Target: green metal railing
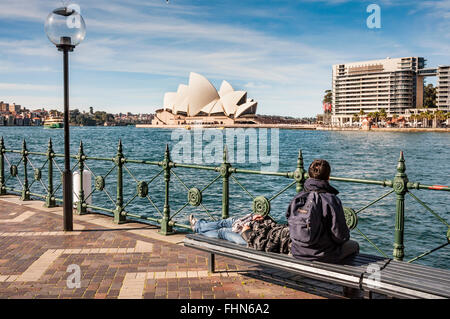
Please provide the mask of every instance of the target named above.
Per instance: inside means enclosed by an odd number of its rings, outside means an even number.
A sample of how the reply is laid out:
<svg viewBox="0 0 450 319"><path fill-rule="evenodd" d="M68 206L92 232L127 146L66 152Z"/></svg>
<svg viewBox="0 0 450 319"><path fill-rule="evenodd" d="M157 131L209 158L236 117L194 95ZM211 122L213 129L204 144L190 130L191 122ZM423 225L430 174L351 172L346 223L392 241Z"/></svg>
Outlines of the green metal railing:
<svg viewBox="0 0 450 319"><path fill-rule="evenodd" d="M134 220L156 223L160 226L160 234L167 235L174 233L174 227L190 229L188 224L180 222L175 219L188 206L200 208L213 220L217 219L203 203L203 195L213 184L221 182L221 218L228 218L230 214L230 182L234 183L251 199L253 213L270 214L272 201L295 186L296 193L301 191L308 176L304 166L302 152L298 153L296 170L287 172L265 172L233 167L228 161L226 147L223 153L223 160L221 166L210 166L172 162L169 149L167 145L162 161L150 161L127 158L124 154L120 139L115 156L108 158L87 156L84 152L82 141L77 154L70 157L76 161L72 170L78 167L79 172L90 171L93 177L93 189L89 194L85 194L83 188L83 174L80 173L80 188L75 190L76 214L87 214L89 209L114 215L115 224L125 223L130 217ZM63 174L56 160L65 156L53 151L52 141L49 140L46 152L33 152L28 150L24 139L21 151L6 149L2 136L0 143L0 195L5 195L9 192L20 194L22 200L30 200L32 196L45 200L45 206L54 207L63 200L55 195L62 185L61 181L55 183L54 177L55 171ZM404 157L401 151L396 173L392 180L377 180L337 177L330 177L331 181L372 185L390 188L387 192L357 210L345 207L344 211L348 228L357 232L382 255L389 259L388 255L382 250L357 227L359 214L394 193L396 207L393 252L393 259L404 260L404 248L405 201L407 195L419 204L439 221L447 227L447 232L442 235L444 242L407 262L413 262L447 246L450 241L450 224L410 191L415 190L427 190L449 192L450 187L438 185L425 185L418 182L410 182L407 177ZM261 175L289 179L288 184L269 197L253 195L238 178L249 175ZM177 172L182 169L208 171L216 176L201 188L189 187ZM171 199L170 186L176 181L187 194L187 201L175 211L171 212ZM138 198L147 199L149 206L159 218L140 214L129 210L129 205ZM156 168L157 173L144 180L139 180L130 169L130 165L142 165ZM157 193L148 189L158 178L163 178L164 187L163 208L159 207L152 198ZM100 205L88 204L87 200L96 192L102 192L111 204L110 208ZM124 179L128 175L136 184L135 194L124 202ZM102 162L104 167L112 166L102 175L96 175L90 168L88 162ZM116 175L114 182L116 190L115 196L106 189L106 181L114 171ZM36 183L40 184L45 193L32 192L31 187ZM38 167L33 162L31 157L40 157L44 163ZM10 179L17 179L20 189L8 185ZM17 164L11 161L8 154L18 154L19 158ZM47 186L42 180L44 168L47 168ZM29 181L29 165L34 171L33 181ZM22 180L19 176L19 167L22 167ZM7 167L10 171L5 174Z"/></svg>

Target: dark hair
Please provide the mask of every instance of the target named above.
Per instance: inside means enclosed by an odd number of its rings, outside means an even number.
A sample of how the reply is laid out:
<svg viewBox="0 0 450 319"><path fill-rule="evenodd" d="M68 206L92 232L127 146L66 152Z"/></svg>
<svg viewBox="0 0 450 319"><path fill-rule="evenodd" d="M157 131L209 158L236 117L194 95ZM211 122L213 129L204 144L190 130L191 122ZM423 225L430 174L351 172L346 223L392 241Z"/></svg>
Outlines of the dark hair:
<svg viewBox="0 0 450 319"><path fill-rule="evenodd" d="M320 160L314 160L311 164L308 171L309 177L312 178L322 180L328 180L330 176L331 170L331 168L329 164L326 160L318 159Z"/></svg>

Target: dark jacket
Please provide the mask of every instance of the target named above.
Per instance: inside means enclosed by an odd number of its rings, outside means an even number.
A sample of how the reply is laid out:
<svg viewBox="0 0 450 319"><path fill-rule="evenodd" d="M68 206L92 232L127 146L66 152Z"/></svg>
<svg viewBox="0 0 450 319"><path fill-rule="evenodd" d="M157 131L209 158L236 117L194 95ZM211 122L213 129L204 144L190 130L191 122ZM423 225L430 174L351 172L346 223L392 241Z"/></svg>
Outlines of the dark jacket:
<svg viewBox="0 0 450 319"><path fill-rule="evenodd" d="M298 208L298 197L305 196L305 192L318 192L318 199L316 205L320 205L322 212L322 226L316 240L313 244L306 244L292 238L292 245L291 249L292 255L296 258L310 260L317 260L327 262L338 262L342 244L350 238L349 230L346 224L345 217L342 204L339 198L336 196L339 192L326 181L309 178L305 182L303 191L296 195L290 204L287 210L286 217L289 224L289 217L294 215L294 213Z"/></svg>
<svg viewBox="0 0 450 319"><path fill-rule="evenodd" d="M261 221L252 221L250 224L250 229L242 232L242 236L247 242L249 247L261 251L289 254L291 241L289 234L289 228L287 224L278 224L269 217L267 217Z"/></svg>

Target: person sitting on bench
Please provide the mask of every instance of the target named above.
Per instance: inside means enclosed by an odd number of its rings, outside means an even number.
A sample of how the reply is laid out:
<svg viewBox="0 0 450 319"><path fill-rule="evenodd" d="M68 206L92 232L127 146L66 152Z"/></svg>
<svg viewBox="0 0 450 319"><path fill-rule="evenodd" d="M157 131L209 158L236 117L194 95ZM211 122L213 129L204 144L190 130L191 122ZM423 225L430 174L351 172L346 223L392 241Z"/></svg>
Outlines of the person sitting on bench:
<svg viewBox="0 0 450 319"><path fill-rule="evenodd" d="M308 171L309 177L305 182L304 189L293 198L287 210L286 215L289 226L291 241L291 252L294 257L299 259L312 260L335 263L339 262L349 256L359 253L359 245L356 241L350 240L350 232L346 224L344 212L342 204L340 200L337 196L339 192L329 184L329 180L331 168L328 162L324 160L314 160L310 166Z"/></svg>

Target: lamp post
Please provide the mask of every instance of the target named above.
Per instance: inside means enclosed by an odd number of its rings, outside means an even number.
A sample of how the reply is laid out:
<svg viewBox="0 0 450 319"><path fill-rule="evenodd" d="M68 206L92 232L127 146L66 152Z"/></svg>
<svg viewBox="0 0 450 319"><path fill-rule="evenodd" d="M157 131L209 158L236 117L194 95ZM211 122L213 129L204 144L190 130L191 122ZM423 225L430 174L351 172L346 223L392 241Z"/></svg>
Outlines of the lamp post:
<svg viewBox="0 0 450 319"><path fill-rule="evenodd" d="M63 52L64 86L64 160L63 183L63 215L64 231L73 231L73 210L72 187L72 174L70 166L69 112L69 78L68 55L84 38L86 33L86 29L84 21L78 10L71 6L54 9L48 16L45 23L45 31L50 41L56 46L58 50Z"/></svg>

